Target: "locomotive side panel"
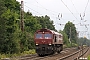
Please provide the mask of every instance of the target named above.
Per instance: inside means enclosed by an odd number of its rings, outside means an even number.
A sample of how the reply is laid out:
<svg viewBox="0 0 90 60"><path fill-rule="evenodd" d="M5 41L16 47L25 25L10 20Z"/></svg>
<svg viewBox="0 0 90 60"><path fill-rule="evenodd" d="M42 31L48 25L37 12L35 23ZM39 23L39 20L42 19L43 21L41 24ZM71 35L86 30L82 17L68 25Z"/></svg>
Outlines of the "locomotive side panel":
<svg viewBox="0 0 90 60"><path fill-rule="evenodd" d="M63 44L63 36L61 35L54 34L53 37L53 44Z"/></svg>
<svg viewBox="0 0 90 60"><path fill-rule="evenodd" d="M52 33L54 33L53 36L53 44L55 52L60 53L63 49L63 35L59 33L55 32Z"/></svg>

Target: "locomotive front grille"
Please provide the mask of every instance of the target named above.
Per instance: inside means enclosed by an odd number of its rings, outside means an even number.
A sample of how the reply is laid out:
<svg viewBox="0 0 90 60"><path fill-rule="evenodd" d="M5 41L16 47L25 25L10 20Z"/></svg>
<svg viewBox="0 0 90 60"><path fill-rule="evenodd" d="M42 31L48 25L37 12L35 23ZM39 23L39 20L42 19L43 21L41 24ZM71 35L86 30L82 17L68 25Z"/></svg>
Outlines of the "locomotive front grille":
<svg viewBox="0 0 90 60"><path fill-rule="evenodd" d="M37 46L36 52L39 54L50 54L52 51L52 46L51 46L45 44Z"/></svg>
<svg viewBox="0 0 90 60"><path fill-rule="evenodd" d="M45 47L42 47L42 50L45 51Z"/></svg>

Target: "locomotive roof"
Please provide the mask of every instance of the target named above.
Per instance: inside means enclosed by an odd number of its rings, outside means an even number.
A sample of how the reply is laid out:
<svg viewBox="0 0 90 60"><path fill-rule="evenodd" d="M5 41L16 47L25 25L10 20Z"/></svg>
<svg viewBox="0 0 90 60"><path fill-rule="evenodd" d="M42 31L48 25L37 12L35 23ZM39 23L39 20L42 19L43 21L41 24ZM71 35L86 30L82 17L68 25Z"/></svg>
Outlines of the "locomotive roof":
<svg viewBox="0 0 90 60"><path fill-rule="evenodd" d="M63 34L53 31L55 30L45 29L39 29L41 30L37 30L37 32L43 31L41 32L45 31L48 31L54 34L62 35Z"/></svg>
<svg viewBox="0 0 90 60"><path fill-rule="evenodd" d="M63 35L60 33L56 32L52 30L49 30L54 34Z"/></svg>

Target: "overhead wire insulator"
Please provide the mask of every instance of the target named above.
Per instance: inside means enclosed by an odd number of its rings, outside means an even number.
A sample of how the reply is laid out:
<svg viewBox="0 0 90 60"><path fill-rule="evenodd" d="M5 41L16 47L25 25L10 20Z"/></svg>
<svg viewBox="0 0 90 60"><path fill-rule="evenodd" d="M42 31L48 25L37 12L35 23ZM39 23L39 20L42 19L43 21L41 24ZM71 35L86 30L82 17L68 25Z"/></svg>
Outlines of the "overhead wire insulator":
<svg viewBox="0 0 90 60"><path fill-rule="evenodd" d="M88 20L83 21L86 22Z"/></svg>
<svg viewBox="0 0 90 60"><path fill-rule="evenodd" d="M85 16L85 12L83 16L84 18Z"/></svg>
<svg viewBox="0 0 90 60"><path fill-rule="evenodd" d="M62 15L61 13L61 17L62 19Z"/></svg>
<svg viewBox="0 0 90 60"><path fill-rule="evenodd" d="M59 15L58 16L59 18Z"/></svg>
<svg viewBox="0 0 90 60"><path fill-rule="evenodd" d="M60 21L60 18L62 18L62 13L60 14L59 12L58 17Z"/></svg>
<svg viewBox="0 0 90 60"><path fill-rule="evenodd" d="M85 27L87 28L86 24Z"/></svg>
<svg viewBox="0 0 90 60"><path fill-rule="evenodd" d="M60 12L58 15L59 21L60 19Z"/></svg>
<svg viewBox="0 0 90 60"><path fill-rule="evenodd" d="M81 13L80 16L81 18Z"/></svg>
<svg viewBox="0 0 90 60"><path fill-rule="evenodd" d="M61 24L60 23L60 25L61 25Z"/></svg>
<svg viewBox="0 0 90 60"><path fill-rule="evenodd" d="M82 18L81 16L81 20L84 20Z"/></svg>

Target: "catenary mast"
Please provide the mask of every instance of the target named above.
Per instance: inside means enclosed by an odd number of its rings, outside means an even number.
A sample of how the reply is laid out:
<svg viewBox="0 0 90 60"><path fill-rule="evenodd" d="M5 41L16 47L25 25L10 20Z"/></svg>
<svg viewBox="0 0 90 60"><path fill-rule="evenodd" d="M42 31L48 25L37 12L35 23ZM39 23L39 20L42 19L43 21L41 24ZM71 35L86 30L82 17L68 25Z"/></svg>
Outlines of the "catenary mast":
<svg viewBox="0 0 90 60"><path fill-rule="evenodd" d="M20 10L21 8L20 13L20 26L22 33L24 30L24 5L23 0L21 0L21 5Z"/></svg>

